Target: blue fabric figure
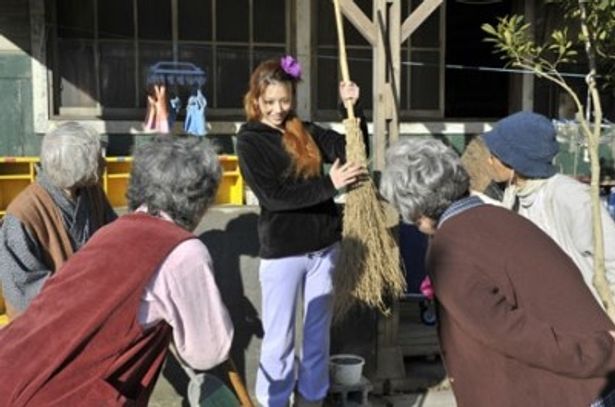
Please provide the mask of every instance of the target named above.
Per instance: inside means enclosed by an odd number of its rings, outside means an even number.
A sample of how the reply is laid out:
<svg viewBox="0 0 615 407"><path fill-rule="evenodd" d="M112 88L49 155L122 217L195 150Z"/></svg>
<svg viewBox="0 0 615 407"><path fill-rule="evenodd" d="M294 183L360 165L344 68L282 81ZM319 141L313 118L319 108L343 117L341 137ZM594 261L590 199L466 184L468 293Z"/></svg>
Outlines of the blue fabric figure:
<svg viewBox="0 0 615 407"><path fill-rule="evenodd" d="M184 129L186 133L198 136L204 136L207 132L206 126L205 109L207 105L206 99L199 88L196 95L191 96L188 100L186 111L186 118L184 124Z"/></svg>

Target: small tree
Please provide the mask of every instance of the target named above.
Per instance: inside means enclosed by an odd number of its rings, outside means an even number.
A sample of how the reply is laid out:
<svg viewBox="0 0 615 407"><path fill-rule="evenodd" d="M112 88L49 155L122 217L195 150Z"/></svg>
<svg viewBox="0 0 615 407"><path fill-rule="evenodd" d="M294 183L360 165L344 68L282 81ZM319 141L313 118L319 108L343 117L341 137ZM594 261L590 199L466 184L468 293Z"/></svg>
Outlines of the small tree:
<svg viewBox="0 0 615 407"><path fill-rule="evenodd" d="M603 117L597 74L598 66L607 68L600 78L602 87L612 84L615 68L615 40L612 34L615 27L615 0L563 0L559 2L567 22L577 24L579 34L571 36L568 27L553 31L544 43L539 44L531 37L530 24L525 22L523 16L516 15L500 18L496 26L485 24L481 27L488 35L485 41L494 42L495 52L503 54L503 59L508 59L513 66L527 70L539 77L557 84L571 97L577 109L576 116L580 130L587 142L591 168L591 184L594 251L594 269L593 284L597 291L610 318L615 321L615 305L605 272L603 231L601 225L599 142ZM585 106L578 95L561 74L559 68L564 64L573 62L577 56L576 47L583 45L587 58L588 70L586 81L588 87L590 106ZM585 116L586 107L593 114Z"/></svg>

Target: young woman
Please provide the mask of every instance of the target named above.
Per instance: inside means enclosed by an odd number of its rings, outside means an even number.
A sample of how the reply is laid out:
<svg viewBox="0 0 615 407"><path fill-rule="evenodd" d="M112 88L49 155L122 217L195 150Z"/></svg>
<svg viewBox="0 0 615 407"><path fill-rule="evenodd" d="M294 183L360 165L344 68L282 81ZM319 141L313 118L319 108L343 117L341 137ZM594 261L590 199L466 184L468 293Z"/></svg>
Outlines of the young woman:
<svg viewBox="0 0 615 407"><path fill-rule="evenodd" d="M301 72L298 64L291 56L276 60L268 60L259 65L252 74L244 102L247 120L238 132L237 149L241 170L246 181L259 200L261 210L258 227L261 263L259 272L262 294L262 317L264 333L256 385L256 395L259 402L267 407L287 406L295 388L297 405L320 405L328 390L329 384L328 366L330 326L333 294L332 277L340 238L341 224L339 214L333 199L338 190L353 184L366 173L365 168L345 161L345 139L343 135L300 120L294 110L296 88ZM294 341L295 307L298 298L303 298L303 341L301 351L296 360ZM340 98L355 104L359 96L359 88L353 83L341 83ZM333 163L328 174L323 171L323 162ZM365 120L361 120L363 135L367 134Z"/></svg>

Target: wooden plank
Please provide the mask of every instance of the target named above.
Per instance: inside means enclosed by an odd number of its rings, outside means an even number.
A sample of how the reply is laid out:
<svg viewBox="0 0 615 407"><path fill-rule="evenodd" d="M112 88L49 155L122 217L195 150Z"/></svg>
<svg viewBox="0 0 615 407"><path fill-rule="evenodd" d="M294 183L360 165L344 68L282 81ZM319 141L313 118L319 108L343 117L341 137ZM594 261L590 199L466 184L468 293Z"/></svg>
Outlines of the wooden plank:
<svg viewBox="0 0 615 407"><path fill-rule="evenodd" d="M432 13L435 9L441 5L443 0L424 0L411 14L404 22L401 29L401 42L404 42Z"/></svg>
<svg viewBox="0 0 615 407"><path fill-rule="evenodd" d="M386 55L385 51L386 41L379 28L376 35L376 43L373 49L373 146L373 162L374 170L381 171L384 169L385 159L385 152L387 147L388 135L388 130L386 124L386 109L385 105L386 95ZM383 14L386 12L387 0L373 0L373 17L374 21L378 21L378 16L379 12Z"/></svg>
<svg viewBox="0 0 615 407"><path fill-rule="evenodd" d="M372 46L376 46L376 29L375 25L354 2L354 0L340 0L340 7L342 12L346 17L355 27Z"/></svg>
<svg viewBox="0 0 615 407"><path fill-rule="evenodd" d="M311 33L313 10L313 5L311 1L306 1L302 2L297 2L295 14L292 19L296 28L296 51L299 61L301 61L303 76L306 78L310 78L315 74L316 70L312 68L312 61L311 54L312 50L311 43ZM299 117L311 117L312 113L311 109L312 93L313 90L308 81L301 81L297 88L296 109Z"/></svg>
<svg viewBox="0 0 615 407"><path fill-rule="evenodd" d="M53 63L47 68L47 35L45 19L45 4L44 0L29 0L30 14L31 44L31 53L32 91L33 97L32 106L34 131L38 133L47 133L49 125L49 107L51 104L50 94L53 94L53 82L48 72L53 70Z"/></svg>
<svg viewBox="0 0 615 407"><path fill-rule="evenodd" d="M24 88L21 80L16 80L12 78L4 79L0 78L0 93L3 96L0 100L0 121L2 124L2 143L0 143L0 155L5 156L20 156L24 155L23 142L22 138L24 131L24 109L30 106L24 106L22 97Z"/></svg>

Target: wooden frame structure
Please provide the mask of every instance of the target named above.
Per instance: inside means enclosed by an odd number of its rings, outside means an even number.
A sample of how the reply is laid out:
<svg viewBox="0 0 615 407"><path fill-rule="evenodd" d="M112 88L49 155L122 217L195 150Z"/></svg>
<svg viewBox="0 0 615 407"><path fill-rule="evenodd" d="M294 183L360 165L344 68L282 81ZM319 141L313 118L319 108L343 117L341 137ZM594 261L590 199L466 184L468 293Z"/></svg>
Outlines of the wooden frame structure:
<svg viewBox="0 0 615 407"><path fill-rule="evenodd" d="M373 0L373 14L371 19L366 16L353 0L340 0L341 9L343 14L373 47L373 107L374 167L377 172L384 168L384 158L386 147L391 143L397 140L399 136L399 119L398 115L400 74L400 49L401 43L408 39L417 28L442 4L444 0L425 0L401 23L400 2L395 0Z"/></svg>
<svg viewBox="0 0 615 407"><path fill-rule="evenodd" d="M359 32L373 47L373 113L374 169L377 173L384 168L386 148L399 138L399 113L401 57L401 43L408 39L425 20L442 4L443 0L424 0L401 24L401 15L400 2L395 0L373 0L373 10L372 19L368 18L353 0L339 0L342 13L355 27ZM405 379L405 370L402 351L398 342L400 310L400 302L394 301L392 305L392 312L390 318L379 318L378 322L376 376L391 383Z"/></svg>

